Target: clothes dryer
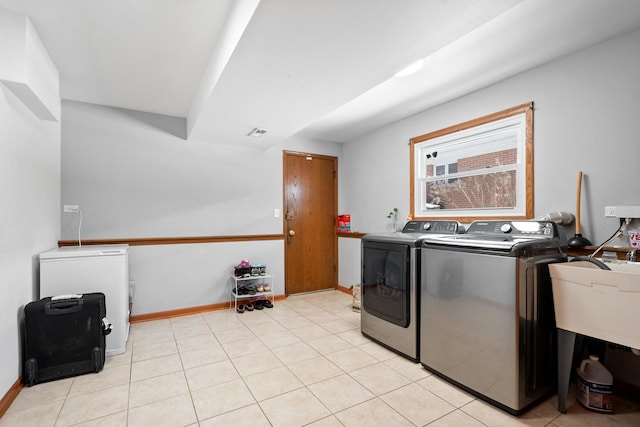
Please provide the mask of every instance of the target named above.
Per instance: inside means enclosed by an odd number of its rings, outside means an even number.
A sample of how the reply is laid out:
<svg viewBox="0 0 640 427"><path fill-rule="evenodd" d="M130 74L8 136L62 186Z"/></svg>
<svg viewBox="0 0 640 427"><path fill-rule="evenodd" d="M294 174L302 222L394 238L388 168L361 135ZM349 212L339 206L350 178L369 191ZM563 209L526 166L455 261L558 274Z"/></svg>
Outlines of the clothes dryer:
<svg viewBox="0 0 640 427"><path fill-rule="evenodd" d="M401 232L369 234L362 238L361 249L361 282L362 286L361 315L361 330L362 334L397 353L414 361L419 361L419 330L420 254L422 241L431 237L456 234L464 230L457 221L408 221Z"/></svg>

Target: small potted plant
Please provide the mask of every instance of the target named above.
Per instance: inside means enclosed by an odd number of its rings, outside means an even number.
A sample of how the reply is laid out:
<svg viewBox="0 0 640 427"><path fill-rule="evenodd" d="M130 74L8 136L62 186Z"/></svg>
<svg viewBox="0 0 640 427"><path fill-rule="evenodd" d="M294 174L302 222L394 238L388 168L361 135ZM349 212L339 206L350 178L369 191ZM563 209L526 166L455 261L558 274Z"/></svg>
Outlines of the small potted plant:
<svg viewBox="0 0 640 427"><path fill-rule="evenodd" d="M397 225L398 215L398 210L397 208L394 208L387 214L387 218L392 220L392 226L394 231L398 231L397 229L398 223Z"/></svg>

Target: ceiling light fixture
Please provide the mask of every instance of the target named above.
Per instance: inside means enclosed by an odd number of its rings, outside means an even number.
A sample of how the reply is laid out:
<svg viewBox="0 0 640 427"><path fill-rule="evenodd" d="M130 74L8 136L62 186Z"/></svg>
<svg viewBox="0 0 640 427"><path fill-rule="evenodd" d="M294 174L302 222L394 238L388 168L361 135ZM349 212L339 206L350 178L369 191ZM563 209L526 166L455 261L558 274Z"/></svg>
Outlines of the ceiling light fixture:
<svg viewBox="0 0 640 427"><path fill-rule="evenodd" d="M423 59L420 59L402 70L395 74L395 77L402 77L410 75L415 73L421 69L423 67L424 61Z"/></svg>
<svg viewBox="0 0 640 427"><path fill-rule="evenodd" d="M266 129L256 128L255 127L252 131L247 134L247 136L254 137L260 137L264 135L267 131Z"/></svg>

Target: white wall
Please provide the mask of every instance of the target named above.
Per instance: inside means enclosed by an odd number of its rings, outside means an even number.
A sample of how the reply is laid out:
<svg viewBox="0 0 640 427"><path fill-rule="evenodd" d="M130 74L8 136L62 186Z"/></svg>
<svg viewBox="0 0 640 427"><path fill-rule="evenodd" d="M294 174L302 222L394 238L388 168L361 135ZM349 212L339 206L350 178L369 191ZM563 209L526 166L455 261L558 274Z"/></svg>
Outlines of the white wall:
<svg viewBox="0 0 640 427"><path fill-rule="evenodd" d="M2 297L0 301L0 340L2 347L0 354L0 397L4 396L21 374L22 359L20 329L20 324L24 306L37 295L38 279L38 254L57 246L60 235L60 123L40 120L9 90L0 83L0 201L0 282L2 286Z"/></svg>
<svg viewBox="0 0 640 427"><path fill-rule="evenodd" d="M284 294L284 240L268 241L142 246L131 246L130 251L130 276L135 282L135 291L132 310L134 314L158 312L229 301L231 297L231 268L245 258L255 263L263 263L267 265L270 274L274 275L274 292L278 295Z"/></svg>
<svg viewBox="0 0 640 427"><path fill-rule="evenodd" d="M9 89L38 117L45 120L60 121L60 104L58 71L28 17L5 9L0 8L0 53L2 60L0 64L0 80Z"/></svg>
<svg viewBox="0 0 640 427"><path fill-rule="evenodd" d="M288 150L340 156L342 147L338 144L292 139L272 147L250 148L180 138L180 119L64 100L62 135L62 204L79 204L83 212L82 239L282 234L282 217L274 218L274 208L282 209L282 150ZM270 241L132 247L130 254L130 276L136 287L132 313L142 314L229 301L230 269L243 259L267 264L268 271L276 276L274 289L277 294L284 294L284 249L282 240ZM62 219L62 239L76 239L79 215L66 212Z"/></svg>
<svg viewBox="0 0 640 427"><path fill-rule="evenodd" d="M354 285L361 283L361 239L342 237L338 239L339 270L338 271L338 284L346 288L349 288Z"/></svg>

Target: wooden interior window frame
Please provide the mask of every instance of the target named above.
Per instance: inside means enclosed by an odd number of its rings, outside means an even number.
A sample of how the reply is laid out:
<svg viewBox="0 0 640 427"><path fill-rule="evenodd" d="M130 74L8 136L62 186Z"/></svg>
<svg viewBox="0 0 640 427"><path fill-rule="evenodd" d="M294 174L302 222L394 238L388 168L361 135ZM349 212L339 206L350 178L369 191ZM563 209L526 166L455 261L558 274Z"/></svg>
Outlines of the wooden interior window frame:
<svg viewBox="0 0 640 427"><path fill-rule="evenodd" d="M534 210L533 203L534 199L533 154L533 101L443 129L418 136L410 139L410 194L411 204L409 217L413 219L439 219L458 220L462 222L470 222L476 220L500 219L517 220L532 219ZM420 197L419 192L421 188L415 189L418 178L416 168L415 158L416 146L437 138L463 131L470 130L477 127L522 114L524 114L525 134L523 147L524 153L524 168L525 174L524 178L516 177L525 180L524 209L524 215L482 215L482 208L475 208L451 210L451 215L446 214L447 210L438 211L438 215L424 215L420 212L415 212L417 203L416 196ZM477 210L477 215L473 212Z"/></svg>

